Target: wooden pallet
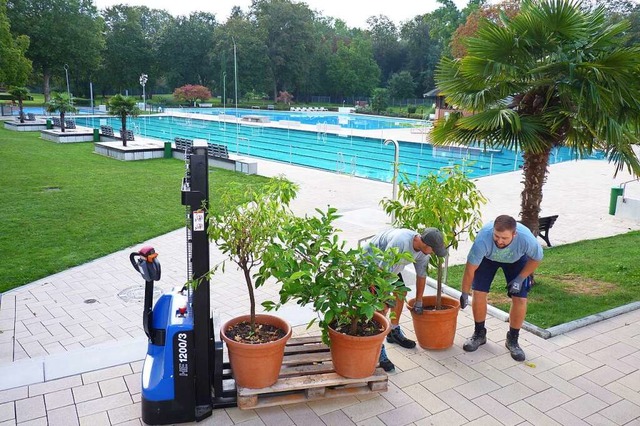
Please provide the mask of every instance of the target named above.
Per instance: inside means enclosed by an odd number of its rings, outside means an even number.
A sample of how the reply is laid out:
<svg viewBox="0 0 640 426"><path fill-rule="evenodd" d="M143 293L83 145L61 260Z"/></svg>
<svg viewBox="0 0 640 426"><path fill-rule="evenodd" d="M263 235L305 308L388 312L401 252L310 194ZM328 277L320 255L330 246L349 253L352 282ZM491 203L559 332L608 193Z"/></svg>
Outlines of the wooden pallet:
<svg viewBox="0 0 640 426"><path fill-rule="evenodd" d="M314 400L387 391L388 376L382 368L377 368L372 376L360 379L349 379L335 373L331 359L329 348L323 344L319 337L291 338L286 346L283 363L278 381L272 386L259 389L253 389L238 387L237 392L237 404L240 409L248 409L310 401Z"/></svg>

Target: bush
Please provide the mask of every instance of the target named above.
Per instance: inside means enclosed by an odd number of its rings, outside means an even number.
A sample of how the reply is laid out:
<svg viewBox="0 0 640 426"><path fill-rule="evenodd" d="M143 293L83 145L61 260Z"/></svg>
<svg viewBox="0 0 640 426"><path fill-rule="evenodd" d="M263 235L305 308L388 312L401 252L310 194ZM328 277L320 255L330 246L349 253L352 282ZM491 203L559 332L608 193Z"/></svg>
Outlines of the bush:
<svg viewBox="0 0 640 426"><path fill-rule="evenodd" d="M414 105L411 105L407 107L408 115L415 114L415 113L417 109L418 108Z"/></svg>

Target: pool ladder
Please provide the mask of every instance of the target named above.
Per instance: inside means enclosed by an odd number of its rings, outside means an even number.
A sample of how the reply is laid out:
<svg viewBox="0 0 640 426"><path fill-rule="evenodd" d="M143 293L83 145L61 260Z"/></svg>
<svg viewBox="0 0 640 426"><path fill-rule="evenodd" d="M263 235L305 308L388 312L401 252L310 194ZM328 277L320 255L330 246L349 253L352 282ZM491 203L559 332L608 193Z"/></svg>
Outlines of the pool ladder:
<svg viewBox="0 0 640 426"><path fill-rule="evenodd" d="M347 172L347 164L345 160L344 154L341 152L337 152L336 168L336 172L346 174ZM355 175L357 167L357 156L352 156L350 163L350 173L352 176Z"/></svg>

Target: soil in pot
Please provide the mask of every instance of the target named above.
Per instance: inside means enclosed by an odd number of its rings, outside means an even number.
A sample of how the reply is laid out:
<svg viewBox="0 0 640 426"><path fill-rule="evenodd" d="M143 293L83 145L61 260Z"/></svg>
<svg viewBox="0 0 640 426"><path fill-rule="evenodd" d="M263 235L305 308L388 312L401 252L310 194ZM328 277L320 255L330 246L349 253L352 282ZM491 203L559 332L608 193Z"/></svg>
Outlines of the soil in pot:
<svg viewBox="0 0 640 426"><path fill-rule="evenodd" d="M282 338L286 335L285 330L269 324L256 324L256 329L252 330L251 325L249 321L244 321L233 325L228 328L225 333L228 338L237 342L252 344L256 344L272 342Z"/></svg>
<svg viewBox="0 0 640 426"><path fill-rule="evenodd" d="M220 333L221 337L227 346L233 375L237 386L242 387L256 389L272 386L278 379L283 359L285 346L292 333L291 326L281 318L274 316L262 314L258 314L255 321L259 324L284 330L284 336L278 340L260 344L239 342L231 339L227 336L226 331L240 323L249 321L249 315L234 318L221 326Z"/></svg>

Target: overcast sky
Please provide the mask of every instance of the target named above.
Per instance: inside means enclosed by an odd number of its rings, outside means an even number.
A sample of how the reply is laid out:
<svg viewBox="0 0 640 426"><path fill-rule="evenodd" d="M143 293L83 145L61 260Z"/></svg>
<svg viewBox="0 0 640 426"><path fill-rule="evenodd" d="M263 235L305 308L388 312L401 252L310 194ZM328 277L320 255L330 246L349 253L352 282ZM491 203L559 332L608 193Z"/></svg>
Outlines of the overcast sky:
<svg viewBox="0 0 640 426"><path fill-rule="evenodd" d="M397 25L420 14L431 12L441 5L435 0L308 0L304 2L313 10L321 11L323 15L341 19L346 22L348 26L365 28L367 18L373 15L386 15ZM182 15L187 15L195 11L203 11L215 14L219 23L224 23L228 17L232 7L238 5L245 13L251 4L251 0L185 0L181 1L171 0L95 0L94 4L100 9L118 4L138 5L156 9L163 9L175 16ZM469 2L465 0L454 0L459 9L463 7Z"/></svg>

